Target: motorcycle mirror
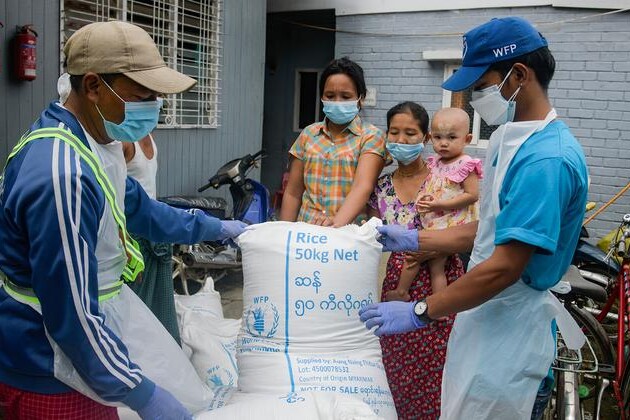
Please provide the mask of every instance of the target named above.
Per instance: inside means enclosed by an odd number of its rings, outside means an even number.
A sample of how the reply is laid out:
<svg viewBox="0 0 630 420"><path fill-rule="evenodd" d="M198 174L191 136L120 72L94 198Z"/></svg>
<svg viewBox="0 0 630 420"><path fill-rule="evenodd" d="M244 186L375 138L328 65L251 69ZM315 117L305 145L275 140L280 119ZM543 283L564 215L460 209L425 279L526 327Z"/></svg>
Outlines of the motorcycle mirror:
<svg viewBox="0 0 630 420"><path fill-rule="evenodd" d="M202 192L211 187L212 185L212 183L210 182L201 187L197 189L197 192Z"/></svg>

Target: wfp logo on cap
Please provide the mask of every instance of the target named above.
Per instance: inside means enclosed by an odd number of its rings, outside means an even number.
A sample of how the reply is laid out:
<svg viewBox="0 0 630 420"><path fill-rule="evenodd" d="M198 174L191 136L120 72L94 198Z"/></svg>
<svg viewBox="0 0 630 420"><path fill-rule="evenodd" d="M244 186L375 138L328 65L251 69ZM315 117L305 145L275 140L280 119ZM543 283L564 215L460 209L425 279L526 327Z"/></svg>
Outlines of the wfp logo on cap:
<svg viewBox="0 0 630 420"><path fill-rule="evenodd" d="M462 61L465 58L468 50L468 47L466 38L464 35L463 40L463 44Z"/></svg>
<svg viewBox="0 0 630 420"><path fill-rule="evenodd" d="M495 58L499 58L507 56L512 54L516 51L517 47L517 45L513 43L496 49L492 49Z"/></svg>

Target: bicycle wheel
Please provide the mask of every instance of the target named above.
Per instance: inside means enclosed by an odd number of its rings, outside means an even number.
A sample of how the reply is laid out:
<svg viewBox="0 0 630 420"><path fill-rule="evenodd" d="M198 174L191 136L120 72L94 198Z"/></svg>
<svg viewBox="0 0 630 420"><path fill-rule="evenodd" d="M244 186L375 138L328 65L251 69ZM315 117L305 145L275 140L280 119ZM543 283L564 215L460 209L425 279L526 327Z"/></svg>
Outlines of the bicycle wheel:
<svg viewBox="0 0 630 420"><path fill-rule="evenodd" d="M555 363L555 369L556 384L548 412L547 418L562 419L578 419L589 418L588 413L594 413L602 378L607 378L614 366L614 352L610 341L601 325L588 311L571 304L567 309L582 329L587 339L585 345L578 352L567 349L560 336L558 342L558 357ZM606 407L607 413L600 418L615 418L615 413L608 413L609 406L614 406L614 397L612 393L612 387L608 387L602 403Z"/></svg>

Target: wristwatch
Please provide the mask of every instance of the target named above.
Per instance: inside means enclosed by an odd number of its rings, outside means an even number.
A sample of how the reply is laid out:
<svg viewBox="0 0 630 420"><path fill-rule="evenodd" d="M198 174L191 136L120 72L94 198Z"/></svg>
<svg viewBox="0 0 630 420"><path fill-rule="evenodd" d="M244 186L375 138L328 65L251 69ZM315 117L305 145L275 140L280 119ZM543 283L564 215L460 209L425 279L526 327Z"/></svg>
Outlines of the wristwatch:
<svg viewBox="0 0 630 420"><path fill-rule="evenodd" d="M428 312L428 306L425 299L423 299L419 301L414 305L414 312L418 319L425 324L428 324L434 321L434 320L429 317Z"/></svg>

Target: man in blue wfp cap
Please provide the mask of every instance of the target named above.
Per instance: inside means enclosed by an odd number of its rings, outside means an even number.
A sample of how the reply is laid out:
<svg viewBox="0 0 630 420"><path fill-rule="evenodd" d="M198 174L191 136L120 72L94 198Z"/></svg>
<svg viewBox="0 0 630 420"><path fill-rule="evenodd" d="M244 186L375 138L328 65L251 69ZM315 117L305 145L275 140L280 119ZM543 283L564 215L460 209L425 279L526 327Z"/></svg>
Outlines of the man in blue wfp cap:
<svg viewBox="0 0 630 420"><path fill-rule="evenodd" d="M145 419L192 419L190 412L171 393L192 397L196 389L175 389L170 382L185 374L181 371L169 372L170 360L154 363L167 351L179 357L181 350L148 310L123 283L135 281L144 266L137 244L128 232L159 242L191 243L235 237L245 228L239 221L220 221L201 212L177 210L149 198L136 180L127 177L121 142L140 140L157 126L161 103L160 94L182 92L194 86L195 80L167 67L149 34L139 27L122 21L92 23L76 31L65 44L64 51L72 89L64 103L52 102L11 151L0 181L0 379L0 417L11 419L118 419L114 405L127 405Z"/></svg>
<svg viewBox="0 0 630 420"><path fill-rule="evenodd" d="M434 320L458 312L449 341L442 387L442 419L519 419L540 418L551 393L554 378L548 375L554 357L556 321L568 345L575 349L583 344L583 335L561 305L548 290L558 282L569 266L578 238L587 196L587 170L582 149L565 124L559 120L546 94L556 66L548 47L546 39L526 20L514 16L490 21L464 34L463 66L442 85L446 90L459 91L472 88L471 105L489 125L500 125L491 136L485 160L479 222L440 231L416 231L397 226L384 226L379 229L385 250L434 251L452 253L473 249L467 274L444 290L418 302L387 302L368 306L360 312L361 319L378 335L395 334L423 327Z"/></svg>

